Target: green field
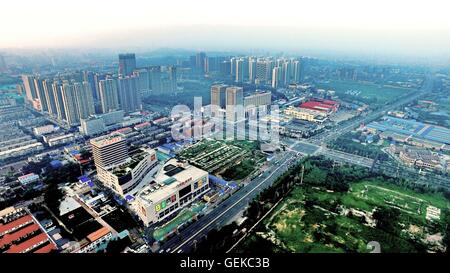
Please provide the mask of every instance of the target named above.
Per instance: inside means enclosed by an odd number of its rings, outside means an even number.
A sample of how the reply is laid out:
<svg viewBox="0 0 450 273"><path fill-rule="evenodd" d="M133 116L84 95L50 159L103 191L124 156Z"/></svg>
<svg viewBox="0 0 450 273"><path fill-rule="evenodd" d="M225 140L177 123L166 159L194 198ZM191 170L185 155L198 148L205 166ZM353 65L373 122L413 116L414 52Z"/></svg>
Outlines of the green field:
<svg viewBox="0 0 450 273"><path fill-rule="evenodd" d="M342 99L351 100L356 100L361 101L365 103L370 103L383 104L387 102L392 101L396 99L401 96L413 91L413 89L408 89L404 88L379 85L372 83L352 81L330 80L331 81L321 82L317 83L317 88L329 90L335 90L337 95Z"/></svg>
<svg viewBox="0 0 450 273"><path fill-rule="evenodd" d="M305 185L296 187L286 199L258 226L257 231L247 238L238 252L245 252L265 246L266 251L303 253L308 252L368 252L367 243L371 241L380 242L383 252L422 252L430 246L423 242L427 236L439 233L439 226L445 225L444 211L450 210L450 202L441 194L423 194L394 185L388 184L377 178L365 179L352 184L348 192L335 192L320 186ZM397 220L392 219L394 225L398 225L399 229L398 233L389 231L379 228L374 220L374 212L380 208L395 209L400 212ZM426 208L431 205L442 210L440 220L435 221L425 220Z"/></svg>

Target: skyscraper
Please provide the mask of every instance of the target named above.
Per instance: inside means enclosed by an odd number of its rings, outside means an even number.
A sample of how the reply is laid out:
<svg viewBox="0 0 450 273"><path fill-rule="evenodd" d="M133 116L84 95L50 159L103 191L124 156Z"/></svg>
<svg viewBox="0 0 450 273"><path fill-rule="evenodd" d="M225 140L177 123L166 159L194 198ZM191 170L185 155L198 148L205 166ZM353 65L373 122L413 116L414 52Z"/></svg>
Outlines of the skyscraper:
<svg viewBox="0 0 450 273"><path fill-rule="evenodd" d="M124 76L131 76L136 68L136 63L135 54L133 53L129 53L125 54L119 54L119 69L118 74Z"/></svg>
<svg viewBox="0 0 450 273"><path fill-rule="evenodd" d="M38 78L34 78L34 84L37 98L36 98L39 102L39 109L35 109L43 112L47 112L48 111L47 102L45 98L44 88L43 87L42 80Z"/></svg>
<svg viewBox="0 0 450 273"><path fill-rule="evenodd" d="M227 85L221 84L217 84L219 85L212 85L211 88L211 105L215 105L221 108L221 109L225 109L226 105L226 91Z"/></svg>
<svg viewBox="0 0 450 273"><path fill-rule="evenodd" d="M66 115L63 101L62 88L61 83L57 81L54 81L52 85L52 90L56 105L56 111L57 109L56 115L59 121L60 120L61 121L66 119Z"/></svg>
<svg viewBox="0 0 450 273"><path fill-rule="evenodd" d="M98 85L96 84L95 77L95 73L91 71L83 71L83 82L88 82L90 86L90 88L92 92L93 99L98 100L99 100L97 88L98 88Z"/></svg>
<svg viewBox="0 0 450 273"><path fill-rule="evenodd" d="M83 119L87 118L95 113L94 107L94 103L91 86L89 82L85 81L82 83L74 83L74 89L76 101L76 106L79 119Z"/></svg>
<svg viewBox="0 0 450 273"><path fill-rule="evenodd" d="M30 75L22 75L22 79L25 91L26 96L26 100L30 103L34 101L33 100L37 98L37 96L34 83L34 77Z"/></svg>
<svg viewBox="0 0 450 273"><path fill-rule="evenodd" d="M278 88L280 83L281 75L281 68L279 67L274 67L272 71L272 85L271 83L272 88Z"/></svg>
<svg viewBox="0 0 450 273"><path fill-rule="evenodd" d="M159 66L155 66L150 68L150 76L152 93L155 94L161 93L162 89L161 80L161 67Z"/></svg>
<svg viewBox="0 0 450 273"><path fill-rule="evenodd" d="M45 79L42 83L44 91L44 94L48 109L48 113L53 116L57 116L57 107L56 102L53 91L52 86L52 81Z"/></svg>
<svg viewBox="0 0 450 273"><path fill-rule="evenodd" d="M77 106L76 95L74 85L70 83L67 81L65 81L62 86L61 91L62 89L62 99L66 116L66 120L68 124L68 125L72 126L78 124L80 120L79 117Z"/></svg>
<svg viewBox="0 0 450 273"><path fill-rule="evenodd" d="M256 78L256 59L250 57L249 60L249 80L252 84L255 80Z"/></svg>
<svg viewBox="0 0 450 273"><path fill-rule="evenodd" d="M244 60L242 59L237 59L235 63L236 63L235 74L235 82L240 83L242 83L244 80Z"/></svg>
<svg viewBox="0 0 450 273"><path fill-rule="evenodd" d="M131 112L143 109L142 108L142 104L141 95L138 89L138 81L137 77L133 76L128 77L122 77L118 79L119 102L120 108L126 112Z"/></svg>
<svg viewBox="0 0 450 273"><path fill-rule="evenodd" d="M149 93L151 89L151 82L150 73L148 69L140 69L136 71L135 71L133 75L136 75L134 76L138 77L138 87L139 91L143 96L144 97L149 94Z"/></svg>
<svg viewBox="0 0 450 273"><path fill-rule="evenodd" d="M99 92L102 110L103 113L107 113L111 111L114 111L119 109L118 91L117 81L114 79L106 79L104 80L100 80L99 85Z"/></svg>
<svg viewBox="0 0 450 273"><path fill-rule="evenodd" d="M237 115L238 107L242 107L242 111L243 109L244 103L243 88L234 86L232 87L227 87L225 93L226 91L226 109L227 121L235 122L237 119Z"/></svg>
<svg viewBox="0 0 450 273"><path fill-rule="evenodd" d="M300 61L299 60L295 60L294 62L293 60L293 82L296 83L300 83L302 80L302 66Z"/></svg>
<svg viewBox="0 0 450 273"><path fill-rule="evenodd" d="M205 71L205 64L206 54L204 52L200 52L196 54L196 70L199 72L204 73Z"/></svg>

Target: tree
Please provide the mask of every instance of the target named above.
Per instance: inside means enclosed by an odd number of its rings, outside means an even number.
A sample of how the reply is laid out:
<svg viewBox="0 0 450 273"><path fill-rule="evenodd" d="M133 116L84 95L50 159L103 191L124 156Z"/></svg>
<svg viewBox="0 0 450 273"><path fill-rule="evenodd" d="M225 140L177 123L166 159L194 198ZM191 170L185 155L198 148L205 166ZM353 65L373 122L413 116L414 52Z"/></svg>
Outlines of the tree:
<svg viewBox="0 0 450 273"><path fill-rule="evenodd" d="M381 207L376 210L373 215L373 218L377 221L376 226L381 229L385 231L390 233L397 234L399 233L399 223L400 211L397 209L389 207Z"/></svg>

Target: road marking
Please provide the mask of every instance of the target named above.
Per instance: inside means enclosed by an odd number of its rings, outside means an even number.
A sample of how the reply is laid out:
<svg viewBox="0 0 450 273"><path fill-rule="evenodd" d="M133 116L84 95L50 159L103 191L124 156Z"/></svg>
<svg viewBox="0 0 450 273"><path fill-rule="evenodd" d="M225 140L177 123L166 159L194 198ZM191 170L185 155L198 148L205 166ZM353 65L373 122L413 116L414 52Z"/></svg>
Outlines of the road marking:
<svg viewBox="0 0 450 273"><path fill-rule="evenodd" d="M260 186L264 183L275 173L282 167L286 164L286 161L277 168L266 178L257 185L251 190L243 196L231 206L229 207L220 214L213 219L207 224L186 240L181 244L174 249L171 253L175 253L177 251L183 246L194 238L200 233L214 222L225 214L254 191ZM291 155L291 159L292 157L294 155Z"/></svg>

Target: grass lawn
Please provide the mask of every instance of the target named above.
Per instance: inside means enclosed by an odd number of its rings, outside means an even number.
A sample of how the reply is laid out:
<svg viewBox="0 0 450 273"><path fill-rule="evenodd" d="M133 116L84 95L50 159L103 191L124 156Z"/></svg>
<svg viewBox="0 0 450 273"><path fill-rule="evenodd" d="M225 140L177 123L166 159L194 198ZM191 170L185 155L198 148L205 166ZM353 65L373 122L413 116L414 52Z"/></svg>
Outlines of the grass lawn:
<svg viewBox="0 0 450 273"><path fill-rule="evenodd" d="M242 246L243 251L254 245L270 244L273 249L296 253L333 252L368 252L367 243L371 241L379 241L386 252L414 252L419 251L416 245L402 236L387 233L383 230L366 225L364 220L357 216L341 214L337 206L369 212L376 208L387 206L399 208L401 213L400 222L406 226L413 225L421 227L426 227L430 223L425 218L427 206L431 205L443 209L450 208L450 204L442 194L422 194L398 186L385 183L378 179L374 178L351 184L351 189L347 192L333 192L321 187L312 187L308 185L295 188L289 197L279 204L272 214L264 220L262 225L257 228L258 232L250 237ZM267 242L257 242L258 240Z"/></svg>
<svg viewBox="0 0 450 273"><path fill-rule="evenodd" d="M352 99L360 100L367 103L372 103L383 104L387 102L392 101L414 90L405 88L396 87L379 85L371 83L352 81L330 80L331 81L321 82L317 83L317 87L323 89L335 90L337 95L345 99Z"/></svg>

